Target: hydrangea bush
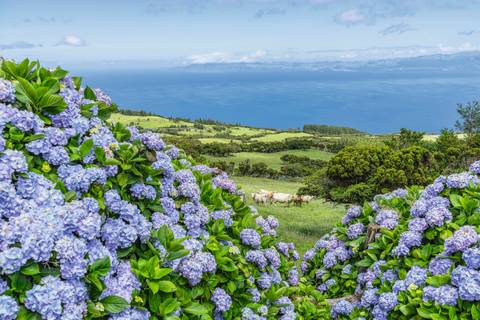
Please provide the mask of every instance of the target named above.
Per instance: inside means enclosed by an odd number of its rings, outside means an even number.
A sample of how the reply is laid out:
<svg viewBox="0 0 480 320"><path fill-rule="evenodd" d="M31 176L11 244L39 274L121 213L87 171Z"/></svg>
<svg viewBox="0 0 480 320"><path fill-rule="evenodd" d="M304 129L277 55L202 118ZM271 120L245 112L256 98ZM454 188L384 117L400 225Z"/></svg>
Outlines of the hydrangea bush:
<svg viewBox="0 0 480 320"><path fill-rule="evenodd" d="M349 208L341 224L321 239L305 255L301 265L305 281L321 292L331 306L329 314L323 317L339 319L435 319L480 319L480 178L480 161L471 164L470 171L439 178L423 189L415 188L397 190L389 194L381 195L363 206L353 206Z"/></svg>
<svg viewBox="0 0 480 320"><path fill-rule="evenodd" d="M277 219L261 217L241 200L235 184L223 172L195 163L179 149L165 143L157 133L146 132L106 121L116 106L102 90L82 87L80 78L71 77L62 68L48 69L27 60L18 64L1 60L0 86L0 320L25 319L71 320L80 319L245 319L317 319L318 311L329 310L311 284L300 284L296 261L299 257L293 244L276 241ZM476 263L475 252L470 252L469 261ZM462 284L464 272L457 279Z"/></svg>

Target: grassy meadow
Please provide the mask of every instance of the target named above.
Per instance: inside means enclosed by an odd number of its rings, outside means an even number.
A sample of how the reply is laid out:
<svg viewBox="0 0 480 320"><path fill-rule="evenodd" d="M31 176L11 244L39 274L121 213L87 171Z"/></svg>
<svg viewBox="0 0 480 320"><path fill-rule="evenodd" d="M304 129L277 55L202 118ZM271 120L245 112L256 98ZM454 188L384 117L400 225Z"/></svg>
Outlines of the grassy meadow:
<svg viewBox="0 0 480 320"><path fill-rule="evenodd" d="M130 115L116 113L111 116L111 121L121 123L125 125L134 125L145 129L154 130L163 133L163 135L171 135L197 138L203 143L211 143L215 142L224 143L228 143L232 142L241 143L246 141L253 142L257 141L262 142L280 142L290 138L299 138L308 137L313 136L303 132L289 131L278 131L271 129L255 128L236 125L226 125L204 124L199 125L192 122L153 115L152 116Z"/></svg>
<svg viewBox="0 0 480 320"><path fill-rule="evenodd" d="M255 163L262 162L267 163L271 168L279 170L282 165L281 157L286 154L298 156L303 156L308 157L314 160L323 160L328 161L333 155L333 153L323 151L315 149L308 149L306 150L291 150L276 152L269 153L249 152L245 152L235 153L228 157L219 157L207 156L206 158L210 160L221 160L238 164L246 160L250 160L251 163Z"/></svg>
<svg viewBox="0 0 480 320"><path fill-rule="evenodd" d="M243 177L233 177L238 186L245 192L248 204L254 205L258 209L259 213L265 216L272 215L276 217L280 223L278 231L279 236L281 240L295 243L301 255L316 242L319 238L330 230L334 225L340 221L346 211L344 206L325 201L321 199L316 199L311 202L300 207L292 205L288 207L283 204L271 204L263 205L254 203L251 197L251 193L263 189L274 191L289 193L295 193L301 185L300 183L287 181L281 181L263 178Z"/></svg>

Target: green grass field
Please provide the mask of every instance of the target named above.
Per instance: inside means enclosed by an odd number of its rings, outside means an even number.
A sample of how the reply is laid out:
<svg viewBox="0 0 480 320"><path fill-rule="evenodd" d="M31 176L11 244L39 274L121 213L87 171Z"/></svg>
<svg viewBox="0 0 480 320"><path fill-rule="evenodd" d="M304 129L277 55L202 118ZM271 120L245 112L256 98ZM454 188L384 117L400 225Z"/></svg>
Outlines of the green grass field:
<svg viewBox="0 0 480 320"><path fill-rule="evenodd" d="M307 133L301 132L277 132L279 133L274 133L268 134L262 137L259 137L252 140L263 142L273 142L282 141L288 138L297 138L312 137L312 135Z"/></svg>
<svg viewBox="0 0 480 320"><path fill-rule="evenodd" d="M255 205L261 214L265 216L272 215L279 219L280 225L278 231L278 235L281 240L295 243L300 253L302 254L311 247L319 238L330 230L335 224L339 222L344 214L345 210L345 206L332 203L319 199L313 201L300 207L292 206L288 207L282 204L278 204L258 205L253 202L250 194L261 189L289 193L294 194L301 185L300 183L274 180L261 178L241 177L232 177L246 194L248 204Z"/></svg>
<svg viewBox="0 0 480 320"><path fill-rule="evenodd" d="M162 117L158 116L139 116L127 115L116 113L111 115L111 121L115 122L119 122L125 125L129 125L131 124L140 126L146 129L154 129L163 128L175 125L193 126L193 124L189 122L181 121L174 121L167 118Z"/></svg>
<svg viewBox="0 0 480 320"><path fill-rule="evenodd" d="M239 126L203 124L203 128L195 126L193 122L175 120L159 116L147 116L127 115L116 113L111 115L111 121L115 122L119 122L125 125L134 125L142 127L146 129L155 129L170 134L172 129L176 130L175 135L186 136L198 138L204 143L210 143L214 142L227 143L231 141L242 143L242 141L236 139L248 139L252 141L270 142L283 141L288 138L309 137L313 135L301 132L293 132L277 131L270 129L256 128ZM224 138L226 135L232 138ZM219 128L222 130L217 130Z"/></svg>
<svg viewBox="0 0 480 320"><path fill-rule="evenodd" d="M298 156L304 156L308 157L312 159L321 160L328 160L334 155L331 153L315 149L309 149L307 150L290 150L278 152L271 153L267 153L247 152L236 153L229 157L218 157L208 156L207 159L215 161L222 161L233 162L237 164L244 161L248 159L252 163L263 162L267 164L272 168L278 170L282 165L281 157L286 154L290 154Z"/></svg>

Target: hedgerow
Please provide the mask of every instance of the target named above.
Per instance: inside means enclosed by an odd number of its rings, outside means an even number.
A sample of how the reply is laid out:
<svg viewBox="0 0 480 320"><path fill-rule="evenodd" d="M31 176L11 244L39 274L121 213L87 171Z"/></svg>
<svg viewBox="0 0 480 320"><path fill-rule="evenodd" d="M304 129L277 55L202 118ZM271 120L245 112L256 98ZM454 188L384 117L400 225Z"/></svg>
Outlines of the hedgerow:
<svg viewBox="0 0 480 320"><path fill-rule="evenodd" d="M302 264L306 282L317 287L318 291L322 292L331 306L331 317L339 319L480 319L480 249L479 245L480 217L480 161L472 164L468 172L439 177L423 190L417 188L399 189L389 194L378 196L371 202L362 206L353 206L349 208L342 222L305 254Z"/></svg>
<svg viewBox="0 0 480 320"><path fill-rule="evenodd" d="M314 307L321 295L314 292L305 300L303 292L313 292L312 286L298 285L299 277L295 261L299 257L292 243L277 242L276 236L277 219L271 217L261 217L241 200L235 184L223 172L201 165L195 165L192 159L174 146L165 144L158 134L108 122L108 117L117 107L103 91L82 86L80 78L70 76L62 68L48 69L26 59L18 64L6 60L1 62L0 87L0 319L214 319L314 319L324 309ZM301 314L296 313L293 301Z"/></svg>

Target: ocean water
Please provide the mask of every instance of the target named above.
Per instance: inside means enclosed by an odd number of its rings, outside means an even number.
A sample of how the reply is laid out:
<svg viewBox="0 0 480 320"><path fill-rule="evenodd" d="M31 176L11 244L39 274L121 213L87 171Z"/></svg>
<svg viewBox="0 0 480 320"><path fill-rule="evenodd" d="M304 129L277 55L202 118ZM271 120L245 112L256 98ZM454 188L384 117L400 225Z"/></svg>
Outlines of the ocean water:
<svg viewBox="0 0 480 320"><path fill-rule="evenodd" d="M262 70L258 71L227 70L215 72L183 69L127 70L104 69L100 70L74 70L82 75L86 84L104 89L123 108L149 111L160 115L195 119L206 118L261 127L288 129L301 127L305 124L322 124L348 126L372 133L382 133L397 132L402 127L434 133L443 128L453 128L457 116L456 105L480 98L480 73L474 73L417 71L413 72L323 71Z"/></svg>

